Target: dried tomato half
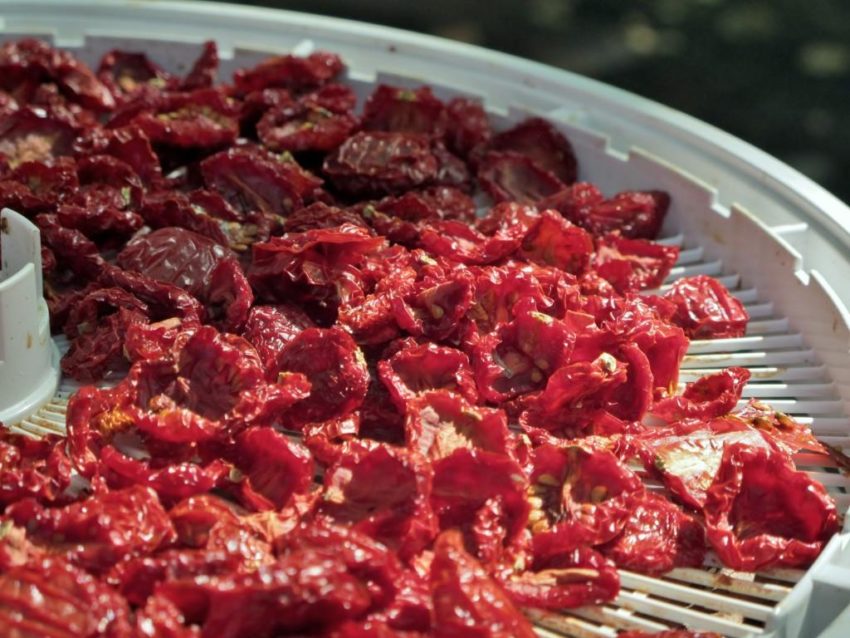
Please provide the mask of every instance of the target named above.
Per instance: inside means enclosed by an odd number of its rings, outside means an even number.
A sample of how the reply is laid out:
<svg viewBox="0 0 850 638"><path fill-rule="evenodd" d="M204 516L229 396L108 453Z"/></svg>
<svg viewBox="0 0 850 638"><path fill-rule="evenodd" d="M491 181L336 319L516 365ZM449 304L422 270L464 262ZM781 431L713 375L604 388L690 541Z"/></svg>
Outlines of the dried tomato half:
<svg viewBox="0 0 850 638"><path fill-rule="evenodd" d="M596 253L593 260L593 267L597 274L612 284L616 290L622 294L660 286L669 274L679 255L679 248L675 246L667 246L640 239L630 239L611 234L598 239Z"/></svg>
<svg viewBox="0 0 850 638"><path fill-rule="evenodd" d="M487 572L479 562L465 550L462 536L454 531L446 531L435 541L434 556L431 566L430 581L434 606L434 635L443 638L532 638L537 635L530 623L514 605L507 593Z"/></svg>
<svg viewBox="0 0 850 638"><path fill-rule="evenodd" d="M701 523L693 516L686 513L665 498L652 493L647 493L635 503L621 534L614 540L602 548L602 552L621 568L648 574L661 574L675 567L701 567L706 553L705 533Z"/></svg>
<svg viewBox="0 0 850 638"><path fill-rule="evenodd" d="M533 450L530 480L529 503L533 507L529 519L533 536L535 555L550 554L581 544L598 545L610 541L620 533L631 515L634 504L644 493L643 485L637 475L621 463L611 451L587 449L579 444L558 446L546 444Z"/></svg>
<svg viewBox="0 0 850 638"><path fill-rule="evenodd" d="M462 352L453 348L438 346L432 342L420 345L410 345L397 352L393 356L378 363L379 376L388 389L398 408L404 410L406 402L420 394L432 390L445 389L458 394L473 404L477 401L477 393L468 357Z"/></svg>
<svg viewBox="0 0 850 638"><path fill-rule="evenodd" d="M439 162L432 153L430 140L423 135L389 132L360 132L350 137L324 160L323 171L338 190L349 196L397 194L410 189L430 184L437 176Z"/></svg>
<svg viewBox="0 0 850 638"><path fill-rule="evenodd" d="M280 353L273 368L282 374L301 373L308 379L312 387L309 397L300 401L288 411L285 418L290 425L299 426L312 422L319 422L348 415L360 406L365 398L369 383L369 372L361 351L351 337L340 328L323 329L309 328L299 333Z"/></svg>
<svg viewBox="0 0 850 638"><path fill-rule="evenodd" d="M505 413L501 410L470 405L460 395L444 390L423 393L407 401L405 429L407 446L434 461L447 457L460 448L475 448L499 454L507 454L513 451L513 440L508 428Z"/></svg>
<svg viewBox="0 0 850 638"><path fill-rule="evenodd" d="M372 93L364 106L363 127L367 130L412 133L439 136L444 123L444 104L434 96L430 89L424 86L416 89L407 89L380 84Z"/></svg>
<svg viewBox="0 0 850 638"><path fill-rule="evenodd" d="M743 389L750 377L749 370L738 367L730 367L720 372L703 377L687 386L682 395L667 398L655 403L651 411L654 415L668 422L675 422L687 418L711 419L731 412L740 400Z"/></svg>
<svg viewBox="0 0 850 638"><path fill-rule="evenodd" d="M510 129L497 134L491 139L490 148L495 150L515 152L527 156L543 169L550 172L566 186L576 181L577 163L571 144L552 124L540 118L529 118Z"/></svg>
<svg viewBox="0 0 850 638"><path fill-rule="evenodd" d="M684 329L690 338L728 338L744 336L749 316L742 303L737 299L717 280L708 276L700 275L679 279L667 293L663 296L677 306L673 321Z"/></svg>
<svg viewBox="0 0 850 638"><path fill-rule="evenodd" d="M57 556L49 556L0 572L0 624L8 635L24 638L48 637L53 638L72 638L104 636L108 638L122 638L132 634L128 604L117 592L94 577L72 566Z"/></svg>
<svg viewBox="0 0 850 638"><path fill-rule="evenodd" d="M324 473L324 485L317 512L319 517L327 517L340 524L345 523L396 550L403 559L412 557L426 547L436 533L436 522L429 501L431 493L432 472L429 464L416 453L382 444L366 445L357 441L346 445L335 464Z"/></svg>
<svg viewBox="0 0 850 638"><path fill-rule="evenodd" d="M319 51L304 57L289 55L270 57L250 69L240 69L234 75L234 84L237 94L244 95L260 90L276 87L285 88L294 92L300 92L315 89L329 82L339 75L345 67L337 54Z"/></svg>
<svg viewBox="0 0 850 638"><path fill-rule="evenodd" d="M264 113L256 125L258 137L268 149L278 152L285 151L298 152L309 151L326 152L331 151L339 146L353 133L360 123L357 117L349 113L337 113L313 104L293 103L270 109Z"/></svg>
<svg viewBox="0 0 850 638"><path fill-rule="evenodd" d="M565 184L553 174L542 167L529 156L514 151L489 151L479 163L477 174L479 185L497 202L515 202L523 204L533 203L557 193Z"/></svg>
<svg viewBox="0 0 850 638"><path fill-rule="evenodd" d="M823 486L803 472L796 470L783 454L739 444L727 446L713 482L707 492L703 509L708 539L724 564L736 570L755 571L778 567L806 567L817 557L824 545L838 529L838 516L835 505Z"/></svg>

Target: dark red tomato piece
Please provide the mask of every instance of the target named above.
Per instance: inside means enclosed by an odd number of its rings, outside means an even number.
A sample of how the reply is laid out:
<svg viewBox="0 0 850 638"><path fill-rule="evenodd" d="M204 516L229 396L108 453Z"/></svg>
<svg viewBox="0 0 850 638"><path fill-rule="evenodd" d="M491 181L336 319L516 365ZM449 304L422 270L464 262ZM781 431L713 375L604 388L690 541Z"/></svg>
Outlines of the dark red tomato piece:
<svg viewBox="0 0 850 638"><path fill-rule="evenodd" d="M173 83L173 78L158 65L153 62L143 53L113 50L108 52L102 57L98 70L98 76L110 89L116 100L121 101L148 91L158 92L163 90Z"/></svg>
<svg viewBox="0 0 850 638"><path fill-rule="evenodd" d="M136 486L121 490L97 493L86 500L63 507L45 509L31 500L22 500L6 509L6 514L13 520L28 527L28 536L35 541L58 549L72 562L90 571L101 572L128 555L152 552L174 540L175 533L170 521L155 492L144 487Z"/></svg>
<svg viewBox="0 0 850 638"><path fill-rule="evenodd" d="M277 157L254 148L234 147L206 158L200 165L204 181L208 188L218 192L237 210L245 214L257 211L267 215L286 215L300 208L305 197L321 185L321 180L305 171L290 157Z"/></svg>
<svg viewBox="0 0 850 638"><path fill-rule="evenodd" d="M399 88L380 84L373 92L364 106L363 127L368 130L423 134L437 136L442 133L444 114L444 104L433 95L430 88L425 86L414 89Z"/></svg>
<svg viewBox="0 0 850 638"><path fill-rule="evenodd" d="M185 617L173 603L161 597L154 595L147 599L143 607L136 610L135 617L135 635L141 638L200 638L200 631L198 627L188 625Z"/></svg>
<svg viewBox="0 0 850 638"><path fill-rule="evenodd" d="M349 572L366 583L372 599L372 611L382 609L396 597L402 590L401 584L412 580L402 572L402 567L395 553L379 542L351 527L335 525L324 520L318 519L300 525L282 538L277 551L283 554L307 550L327 551L336 554L338 560L345 565Z"/></svg>
<svg viewBox="0 0 850 638"><path fill-rule="evenodd" d="M546 314L536 311L525 311L518 314L513 321L503 326L496 332L482 338L474 348L472 358L477 386L482 398L493 403L499 403L525 393L544 387L549 376L567 363L575 342L575 334L567 324Z"/></svg>
<svg viewBox="0 0 850 638"><path fill-rule="evenodd" d="M254 300L253 292L239 262L235 259L224 259L214 268L210 275L209 285L202 296L206 304L210 320L223 329L232 332L238 332L245 322Z"/></svg>
<svg viewBox="0 0 850 638"><path fill-rule="evenodd" d="M454 98L446 104L446 118L444 138L449 149L460 157L467 158L475 148L479 148L488 143L492 135L490 124L486 113L480 102L465 98Z"/></svg>
<svg viewBox="0 0 850 638"><path fill-rule="evenodd" d="M589 605L597 605L614 600L620 589L620 580L616 567L599 553L587 546L574 546L569 549L550 554L534 555L527 569L502 581L514 603L527 607L535 607L557 611Z"/></svg>
<svg viewBox="0 0 850 638"><path fill-rule="evenodd" d="M684 329L689 337L697 339L728 338L744 336L749 316L742 303L737 299L717 280L709 276L700 275L679 279L667 293L663 296L677 306L673 321Z"/></svg>
<svg viewBox="0 0 850 638"><path fill-rule="evenodd" d="M30 215L51 209L63 198L75 192L79 185L75 164L70 158L61 157L54 160L43 161L24 161L8 172L0 182L0 206L11 208L24 215Z"/></svg>
<svg viewBox="0 0 850 638"><path fill-rule="evenodd" d="M300 309L294 306L281 305L277 306L258 305L251 308L241 335L252 344L259 354L264 366L267 371L272 371L274 361L281 351L301 332L307 328L315 327L313 321Z"/></svg>
<svg viewBox="0 0 850 638"><path fill-rule="evenodd" d="M206 546L210 537L210 531L216 524L221 523L232 525L238 524L240 520L236 513L234 505L219 497L207 494L187 498L177 503L169 510L168 514L177 535L176 543L181 546L191 548L201 548Z"/></svg>
<svg viewBox="0 0 850 638"><path fill-rule="evenodd" d="M338 190L349 196L361 196L395 194L414 188L428 185L436 178L440 163L432 153L429 139L422 135L388 132L360 132L350 137L324 160L323 172Z"/></svg>
<svg viewBox="0 0 850 638"><path fill-rule="evenodd" d="M138 236L129 242L117 257L117 262L122 268L135 271L155 280L172 284L183 288L195 297L206 298L212 273L221 262L234 256L229 250L208 238L183 228L166 227Z"/></svg>
<svg viewBox="0 0 850 638"><path fill-rule="evenodd" d="M620 294L659 287L669 274L679 255L679 248L675 246L666 246L641 239L630 239L611 234L598 239L596 252L592 266L598 275L610 282Z"/></svg>
<svg viewBox="0 0 850 638"><path fill-rule="evenodd" d="M211 87L215 82L218 70L219 62L218 50L215 41L207 41L202 46L201 52L186 76L181 83L181 89L189 91Z"/></svg>
<svg viewBox="0 0 850 638"><path fill-rule="evenodd" d="M513 127L494 136L489 147L498 151L507 151L519 153L528 157L543 169L550 172L566 186L575 182L577 173L577 162L570 142L552 124L540 118L530 118Z"/></svg>
<svg viewBox="0 0 850 638"><path fill-rule="evenodd" d="M677 567L701 567L706 553L705 534L701 523L693 516L686 513L665 498L652 493L647 493L633 507L621 534L609 544L602 548L602 552L621 568L648 574L661 574Z"/></svg>
<svg viewBox="0 0 850 638"><path fill-rule="evenodd" d="M711 419L731 412L740 400L743 389L750 377L749 370L737 367L730 367L720 372L703 377L687 386L681 396L673 396L657 402L652 407L652 414L670 423L689 418Z"/></svg>
<svg viewBox="0 0 850 638"><path fill-rule="evenodd" d="M153 142L173 147L192 149L215 149L234 142L239 132L238 107L218 90L209 88L185 93L168 93L155 98L153 111L145 109L127 122L137 125Z"/></svg>
<svg viewBox="0 0 850 638"><path fill-rule="evenodd" d="M162 175L159 159L153 150L149 138L138 126L131 125L123 127L110 129L98 128L88 130L75 140L73 148L75 155L82 156L105 154L115 157L129 165L141 179L145 185L149 187L160 182Z"/></svg>
<svg viewBox="0 0 850 638"><path fill-rule="evenodd" d="M603 331L616 338L619 343L634 343L646 356L650 366L655 394L659 396L670 395L676 391L679 373L679 367L688 349L689 341L681 329L662 318L653 306L649 305L644 296L627 298L602 324ZM602 345L608 341L603 333Z"/></svg>
<svg viewBox="0 0 850 638"><path fill-rule="evenodd" d="M443 389L456 393L472 403L477 402L477 393L468 357L462 352L453 348L438 346L432 343L411 345L397 352L393 356L378 363L378 370L381 380L388 389L398 408L403 411L407 401L424 392Z"/></svg>
<svg viewBox="0 0 850 638"><path fill-rule="evenodd" d="M430 503L432 476L430 465L416 453L383 444L366 445L357 441L346 445L335 464L324 473L324 485L317 512L317 516L329 518L339 524L346 524L396 550L403 559L409 559L427 546L436 534L436 521Z"/></svg>
<svg viewBox="0 0 850 638"><path fill-rule="evenodd" d="M305 57L290 55L277 56L268 58L252 68L238 70L234 75L234 84L237 94L242 95L269 88L284 88L296 93L316 89L336 78L345 69L341 59L335 54L322 51L317 51Z"/></svg>
<svg viewBox="0 0 850 638"><path fill-rule="evenodd" d="M148 191L145 194L139 212L147 225L155 229L169 228L173 227L182 228L204 237L222 246L232 245L244 249L244 246L239 247L229 231L230 227L214 216L209 214L209 207L202 204L209 202L192 201L196 198L200 199L205 197L196 192L190 197L178 192L163 190ZM213 197L221 198L217 194L204 191ZM225 204L229 210L229 205Z"/></svg>
<svg viewBox="0 0 850 638"><path fill-rule="evenodd" d="M624 191L607 200L593 184L579 182L539 202L540 208L553 208L573 223L584 228L596 236L602 236L609 233L618 232L624 237L633 238L654 239L658 234L670 204L669 194L661 191Z"/></svg>
<svg viewBox="0 0 850 638"><path fill-rule="evenodd" d="M0 115L0 152L6 159L10 167L14 168L24 162L46 162L63 155L69 155L73 141L78 132L74 126L47 113L40 109L25 107L18 110Z"/></svg>
<svg viewBox="0 0 850 638"><path fill-rule="evenodd" d="M34 498L41 503L50 503L60 498L70 483L72 466L65 450L65 439L50 435L37 440L27 436L14 434L4 428L0 433L0 503L4 506L29 497Z"/></svg>
<svg viewBox="0 0 850 638"><path fill-rule="evenodd" d="M322 228L334 228L346 224L368 228L367 224L361 216L348 209L343 209L320 202L315 202L290 214L284 222L282 227L285 233L299 233Z"/></svg>
<svg viewBox="0 0 850 638"><path fill-rule="evenodd" d="M77 381L88 382L100 380L109 372L120 372L126 370L127 362L123 348L124 336L134 326L147 324L146 315L136 310L121 308L95 324L87 326L84 332L77 334L61 361L62 372ZM78 331L81 326L77 324Z"/></svg>
<svg viewBox="0 0 850 638"><path fill-rule="evenodd" d="M198 323L203 315L204 309L201 303L183 289L164 282L157 281L135 272L126 271L112 265L104 265L99 270L98 283L106 287L118 287L130 293L148 305L150 312L150 318L156 320L178 317L188 324Z"/></svg>
<svg viewBox="0 0 850 638"><path fill-rule="evenodd" d="M529 156L516 152L504 151L498 152L490 151L483 158L478 166L477 177L482 188L497 202L515 202L523 204L533 203L552 195L564 187L564 183L552 173L539 165Z"/></svg>
<svg viewBox="0 0 850 638"><path fill-rule="evenodd" d="M36 216L35 221L41 233L41 241L50 248L57 260L59 266L66 268L85 281L96 278L104 269L106 265L96 245L78 230L66 228L61 225L56 215L42 213Z"/></svg>
<svg viewBox="0 0 850 638"><path fill-rule="evenodd" d="M83 571L72 566L56 556L35 560L0 573L0 624L7 635L19 638L121 638L132 635L129 609L125 600L114 590Z"/></svg>
<svg viewBox="0 0 850 638"><path fill-rule="evenodd" d="M430 580L434 604L434 622L433 635L440 638L532 638L537 635L530 623L514 605L508 595L500 585L492 579L483 566L465 550L462 535L455 531L447 531L440 535L435 544Z"/></svg>
<svg viewBox="0 0 850 638"><path fill-rule="evenodd" d="M593 241L587 232L565 220L552 211L543 211L538 218L530 227L522 241L520 255L527 260L546 266L551 266L578 275L588 267L593 251Z"/></svg>
<svg viewBox="0 0 850 638"><path fill-rule="evenodd" d="M494 266L476 269L475 302L469 312L469 317L474 320L481 334L488 334L512 320L514 316L514 310L519 302L544 312L550 304L550 300L544 293L539 281L527 270L517 266Z"/></svg>
<svg viewBox="0 0 850 638"><path fill-rule="evenodd" d="M456 447L453 453L434 463L434 482L432 504L440 522L440 529L458 528L462 530L470 547L479 553L481 549L476 541L481 527L481 510L489 508L494 501L499 501L500 517L495 523L499 531L489 529L487 536L499 536L501 547L506 548L516 542L526 526L530 509L527 499L527 481L518 462L506 455L469 447ZM489 552L493 550L488 537L487 542Z"/></svg>
<svg viewBox="0 0 850 638"><path fill-rule="evenodd" d="M256 427L244 431L236 437L236 466L243 476L239 485L240 500L251 509L260 510L280 510L287 506L294 494L305 493L311 484L313 477L313 463L309 451L300 444L290 441L286 436L268 427Z"/></svg>
<svg viewBox="0 0 850 638"><path fill-rule="evenodd" d="M430 222L421 227L419 237L421 247L433 254L438 255L467 264L488 264L500 261L517 250L519 246L519 239L510 237L488 237L462 221L447 220Z"/></svg>
<svg viewBox="0 0 850 638"><path fill-rule="evenodd" d="M300 373L306 376L312 387L309 397L299 402L286 413L285 420L295 426L346 416L359 407L365 398L369 382L369 373L363 354L350 336L340 328L322 329L308 327L287 344L276 360L275 369L283 373Z"/></svg>
<svg viewBox="0 0 850 638"><path fill-rule="evenodd" d="M437 461L450 455L459 448L475 448L500 454L507 454L513 451L513 441L508 429L506 415L502 410L470 405L461 396L445 390L424 392L406 402L405 438L407 446L433 461Z"/></svg>
<svg viewBox="0 0 850 638"><path fill-rule="evenodd" d="M558 446L545 444L532 451L531 487L529 501L533 509L530 518L535 554L556 553L563 549L570 549L580 543L598 545L610 541L620 533L630 516L634 503L644 495L644 488L638 476L619 461L614 454L606 450L585 448L580 445Z"/></svg>
<svg viewBox="0 0 850 638"><path fill-rule="evenodd" d="M734 414L734 418L742 420L768 437L791 454L804 450L822 453L828 453L829 449L818 441L809 427L799 422L792 417L782 412L778 411L759 401L751 399L745 407Z"/></svg>
<svg viewBox="0 0 850 638"><path fill-rule="evenodd" d="M270 150L278 152L284 151L299 152L307 151L328 152L338 147L353 133L360 123L357 117L350 113L336 113L317 105L297 103L270 109L261 117L257 124L257 133L261 142Z"/></svg>
<svg viewBox="0 0 850 638"><path fill-rule="evenodd" d="M667 487L682 503L699 510L704 504L707 491L714 480L726 448L734 444L742 444L757 449L767 449L771 446L757 431L748 428L743 422L732 422L729 428L694 427L689 433L656 432L641 442L643 462L648 471L659 474Z"/></svg>
<svg viewBox="0 0 850 638"><path fill-rule="evenodd" d="M458 333L460 321L471 307L474 291L474 278L468 270L459 269L443 277L428 277L418 282L403 296L397 296L392 299L392 306L395 319L399 327L413 336L424 336L436 340L447 340Z"/></svg>
<svg viewBox="0 0 850 638"><path fill-rule="evenodd" d="M271 638L276 635L316 631L364 615L372 603L368 584L349 572L346 566L332 549L304 549L286 555L270 565L264 565L249 573L232 573L215 577L202 576L165 582L158 586L156 595L173 603L188 622L200 625L204 638Z"/></svg>
<svg viewBox="0 0 850 638"><path fill-rule="evenodd" d="M835 505L823 486L803 472L796 470L783 454L744 445L730 445L725 450L714 480L707 492L703 509L708 539L724 564L736 570L755 571L778 567L806 567L818 556L824 545L839 529L838 516Z"/></svg>
<svg viewBox="0 0 850 638"><path fill-rule="evenodd" d="M353 112L357 105L357 96L353 89L347 85L333 82L324 85L315 90L298 97L298 102L307 105L325 109L333 113L341 114Z"/></svg>

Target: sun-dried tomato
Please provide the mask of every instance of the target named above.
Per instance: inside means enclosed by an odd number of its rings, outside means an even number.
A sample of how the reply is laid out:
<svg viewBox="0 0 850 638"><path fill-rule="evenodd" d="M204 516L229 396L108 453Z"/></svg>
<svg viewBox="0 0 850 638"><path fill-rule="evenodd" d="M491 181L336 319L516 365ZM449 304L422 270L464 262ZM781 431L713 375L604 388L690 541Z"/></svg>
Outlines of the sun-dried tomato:
<svg viewBox="0 0 850 638"><path fill-rule="evenodd" d="M184 79L182 80L180 89L184 90L192 90L211 87L215 82L218 71L219 59L217 46L214 41L207 41L202 45L202 49L198 57Z"/></svg>
<svg viewBox="0 0 850 638"><path fill-rule="evenodd" d="M526 527L530 510L526 497L527 481L518 462L507 455L499 454L476 448L456 447L452 454L434 462L434 479L432 505L439 518L441 529L459 528L464 532L468 545L478 553L476 527L480 529L479 512L495 499L500 501L501 516L496 523L502 546L507 547L516 541Z"/></svg>
<svg viewBox="0 0 850 638"><path fill-rule="evenodd" d="M88 324L84 330L82 324L75 324L71 320L70 325L76 325L77 333L61 362L62 372L77 381L88 382L100 380L109 372L120 372L126 370L127 362L124 352L124 336L132 326L147 324L146 314L134 309L119 308L118 311L93 324Z"/></svg>
<svg viewBox="0 0 850 638"><path fill-rule="evenodd" d="M593 252L593 243L588 233L565 220L551 211L543 211L537 220L532 224L522 240L520 255L526 259L545 266L552 266L574 274L579 274L587 268Z"/></svg>
<svg viewBox="0 0 850 638"><path fill-rule="evenodd" d="M565 185L554 174L542 167L529 156L514 151L490 151L483 158L478 166L477 177L480 184L496 202L512 201L523 204L534 203L559 191Z"/></svg>
<svg viewBox="0 0 850 638"><path fill-rule="evenodd" d="M150 310L150 319L157 320L178 317L189 323L199 322L204 310L199 301L181 288L164 282L160 282L138 273L126 271L110 265L102 268L99 273L98 282L105 287L115 286L123 289L147 304Z"/></svg>
<svg viewBox="0 0 850 638"><path fill-rule="evenodd" d="M109 91L87 67L70 53L53 48L39 40L27 38L17 41L6 42L0 50L0 75L3 79L0 85L5 90L16 92L21 91L21 85L53 82L71 99L86 108L101 111L112 109L116 105Z"/></svg>
<svg viewBox="0 0 850 638"><path fill-rule="evenodd" d="M673 321L684 329L688 336L695 339L730 338L744 336L749 316L742 303L737 299L716 279L702 275L679 279L667 293L663 296L677 306Z"/></svg>
<svg viewBox="0 0 850 638"><path fill-rule="evenodd" d="M117 257L117 262L122 268L140 273L152 279L181 287L199 299L206 299L212 273L221 262L233 257L229 250L207 238L184 228L166 227L136 237L127 244Z"/></svg>
<svg viewBox="0 0 850 638"><path fill-rule="evenodd" d="M513 604L509 596L499 584L491 578L483 566L465 550L462 536L454 531L446 531L436 540L434 558L432 563L430 580L434 603L434 635L443 638L461 638L471 636L478 638L533 638L536 634L530 623Z"/></svg>
<svg viewBox="0 0 850 638"><path fill-rule="evenodd" d="M22 499L32 497L42 503L50 503L59 499L70 484L72 467L65 451L65 439L50 435L37 440L27 436L13 434L4 429L0 433L0 506L8 505Z"/></svg>
<svg viewBox="0 0 850 638"><path fill-rule="evenodd" d="M468 270L460 269L442 277L429 277L417 282L413 289L402 297L394 297L392 306L395 319L403 330L414 336L423 335L434 340L447 340L458 332L460 320L467 312L471 306L474 292L474 278Z"/></svg>
<svg viewBox="0 0 850 638"><path fill-rule="evenodd" d="M360 132L350 137L324 160L323 172L337 189L349 196L396 194L414 188L428 185L437 177L439 162L431 151L431 144L427 137L421 135L390 132Z"/></svg>
<svg viewBox="0 0 850 638"><path fill-rule="evenodd" d="M257 123L256 128L259 139L270 150L278 152L285 151L298 152L309 151L328 152L340 146L354 131L360 123L357 117L350 113L337 113L313 104L294 103L267 110Z"/></svg>
<svg viewBox="0 0 850 638"><path fill-rule="evenodd" d="M101 59L97 74L100 80L107 85L117 101L122 102L148 90L158 92L166 88L173 83L173 77L152 61L144 53L113 50L106 53Z"/></svg>
<svg viewBox="0 0 850 638"><path fill-rule="evenodd" d="M286 215L302 207L302 203L306 197L321 185L321 180L304 170L290 157L279 157L258 149L235 147L206 158L199 166L207 187L220 193L236 210L245 213L259 211L266 215Z"/></svg>
<svg viewBox="0 0 850 638"><path fill-rule="evenodd" d="M826 541L838 530L838 516L835 505L823 486L803 472L795 470L783 454L739 444L727 446L713 482L707 492L703 509L708 539L723 563L735 570L757 571L777 567L806 567L817 557Z"/></svg>
<svg viewBox="0 0 850 638"><path fill-rule="evenodd" d="M446 104L445 140L450 150L462 158L468 158L473 149L478 148L488 143L492 134L490 124L485 111L480 102L464 98L454 98Z"/></svg>
<svg viewBox="0 0 850 638"><path fill-rule="evenodd" d="M401 88L385 85L378 85L370 96L364 107L363 125L366 130L424 134L439 136L444 122L444 104L434 96L430 89L424 86L416 89Z"/></svg>
<svg viewBox="0 0 850 638"><path fill-rule="evenodd" d="M258 305L251 308L241 335L250 342L258 352L266 370L271 370L278 353L301 332L306 328L315 327L314 322L298 307L281 305L277 306Z"/></svg>
<svg viewBox="0 0 850 638"><path fill-rule="evenodd" d="M84 501L57 508L44 508L32 500L22 500L6 508L6 513L11 519L28 528L28 535L37 542L51 546L73 563L93 572L103 571L126 556L151 552L171 542L175 536L174 530L155 493L151 490L140 486L116 491L96 493Z"/></svg>
<svg viewBox="0 0 850 638"><path fill-rule="evenodd" d="M336 78L345 69L342 60L335 54L321 51L317 51L306 57L287 55L268 58L252 68L238 70L234 75L234 85L238 95L245 95L255 91L271 88L285 88L294 92L301 92L316 89Z"/></svg>
<svg viewBox="0 0 850 638"><path fill-rule="evenodd" d="M306 328L288 343L276 359L274 369L281 374L300 373L306 376L312 387L309 397L300 401L288 411L285 418L289 424L296 426L346 416L359 407L365 398L369 382L369 373L362 353L349 335L339 328L324 329Z"/></svg>
<svg viewBox="0 0 850 638"><path fill-rule="evenodd" d="M508 429L506 416L502 410L471 405L457 394L444 390L423 393L407 401L405 406L406 412L405 432L407 446L434 461L447 457L460 448L479 449L500 454L507 454L513 451L513 439Z"/></svg>
<svg viewBox="0 0 850 638"><path fill-rule="evenodd" d="M516 604L549 609L555 611L612 601L619 594L620 580L615 566L596 551L586 546L575 546L552 554L535 555L525 571L503 580L504 587Z"/></svg>
<svg viewBox="0 0 850 638"><path fill-rule="evenodd" d="M649 574L660 574L676 567L702 567L706 550L705 533L700 522L663 497L648 492L633 507L621 534L613 541L601 549L604 554L622 568Z"/></svg>
<svg viewBox="0 0 850 638"><path fill-rule="evenodd" d="M322 202L315 202L296 211L287 217L282 226L285 233L298 233L323 228L334 228L346 224L367 228L368 226L361 216L352 211L331 206Z"/></svg>
<svg viewBox="0 0 850 638"><path fill-rule="evenodd" d="M41 233L42 241L51 249L59 264L71 270L74 274L86 280L97 278L106 266L106 263L100 254L96 245L78 230L67 228L61 225L57 216L50 214L40 214L34 219Z"/></svg>
<svg viewBox="0 0 850 638"><path fill-rule="evenodd" d="M743 421L758 430L792 454L802 450L807 450L822 453L829 453L829 448L818 441L810 428L790 416L752 398L743 409L735 412L734 417Z"/></svg>
<svg viewBox="0 0 850 638"><path fill-rule="evenodd" d="M0 182L0 206L10 208L24 215L30 215L50 210L64 197L72 193L78 188L79 184L74 163L70 158L62 157L47 162L35 161L25 161L6 174Z"/></svg>
<svg viewBox="0 0 850 638"><path fill-rule="evenodd" d="M570 143L552 124L540 118L529 118L510 129L497 134L491 139L490 148L495 150L515 152L527 156L543 169L550 172L565 185L571 184L576 180L577 162Z"/></svg>
<svg viewBox="0 0 850 638"><path fill-rule="evenodd" d="M688 418L711 419L731 412L740 400L743 389L750 377L749 369L736 367L730 367L720 372L703 377L687 386L682 395L670 397L654 404L651 411L654 415L668 422L673 422Z"/></svg>
<svg viewBox="0 0 850 638"><path fill-rule="evenodd" d="M596 253L593 260L593 267L598 275L610 282L620 294L661 286L678 258L679 248L675 246L667 246L640 239L630 239L611 234L598 239Z"/></svg>
<svg viewBox="0 0 850 638"><path fill-rule="evenodd" d="M436 346L435 344L424 344L407 346L389 358L379 362L378 369L381 380L387 386L398 408L402 411L407 401L426 391L444 389L457 393L473 404L478 398L468 357L462 352L452 348Z"/></svg>
<svg viewBox="0 0 850 638"><path fill-rule="evenodd" d="M568 362L576 337L567 324L546 314L536 311L526 311L517 315L513 321L503 326L497 331L482 338L473 350L472 359L478 391L483 399L495 403L499 403L525 393L542 388L550 375Z"/></svg>
<svg viewBox="0 0 850 638"><path fill-rule="evenodd" d="M355 529L372 537L399 552L400 557L410 558L426 547L436 533L436 522L429 501L431 491L432 473L429 464L416 453L382 444L367 445L353 442L346 446L336 463L325 472L324 485L317 512L319 517L327 517L340 524L347 523Z"/></svg>
<svg viewBox="0 0 850 638"><path fill-rule="evenodd" d="M281 510L287 505L293 494L306 492L313 479L313 464L309 452L302 445L289 441L286 436L268 427L255 427L240 433L236 439L236 466L243 476L239 485L240 500L254 510Z"/></svg>
<svg viewBox="0 0 850 638"><path fill-rule="evenodd" d="M78 131L73 125L52 115L34 107L25 107L12 112L0 115L0 154L4 155L10 167L14 168L24 162L46 162L61 156L70 154L71 146Z"/></svg>
<svg viewBox="0 0 850 638"><path fill-rule="evenodd" d="M49 556L3 571L0 576L0 625L9 635L24 638L48 637L53 638L94 638L101 635L107 638L125 638L132 634L128 604L117 592L94 577L69 564L57 556Z"/></svg>

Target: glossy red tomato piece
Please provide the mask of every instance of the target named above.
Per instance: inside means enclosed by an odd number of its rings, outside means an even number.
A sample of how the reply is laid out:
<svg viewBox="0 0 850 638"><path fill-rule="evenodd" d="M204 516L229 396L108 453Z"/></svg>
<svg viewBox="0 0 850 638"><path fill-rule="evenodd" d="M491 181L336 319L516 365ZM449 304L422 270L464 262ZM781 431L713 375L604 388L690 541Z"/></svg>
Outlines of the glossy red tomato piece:
<svg viewBox="0 0 850 638"><path fill-rule="evenodd" d="M749 316L742 303L737 299L721 284L716 279L703 275L679 279L664 296L676 305L676 311L673 320L684 329L688 336L698 339L725 338L739 337L744 335Z"/></svg>

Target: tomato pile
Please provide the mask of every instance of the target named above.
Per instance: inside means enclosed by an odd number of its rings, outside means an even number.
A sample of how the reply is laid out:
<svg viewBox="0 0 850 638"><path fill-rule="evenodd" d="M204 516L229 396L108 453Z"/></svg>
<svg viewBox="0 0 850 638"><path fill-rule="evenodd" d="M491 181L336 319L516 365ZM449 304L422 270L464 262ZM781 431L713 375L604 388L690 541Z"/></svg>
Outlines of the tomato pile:
<svg viewBox="0 0 850 638"><path fill-rule="evenodd" d="M428 88L377 87L360 110L353 90L341 82L344 64L334 53L273 57L216 85L217 51L209 42L185 78L170 74L139 53L110 51L94 73L69 54L32 39L0 48L0 202L32 218L42 231L45 286L53 327L71 341L61 369L86 385L69 400L66 438L29 439L7 433L0 440L0 624L17 636L201 637L533 636L524 606L556 610L613 600L619 589L618 567L650 574L702 564L708 550L738 571L807 566L838 527L838 512L823 487L793 465L795 451L824 451L805 426L755 400L736 412L749 371L731 367L677 390L679 367L690 340L743 336L749 316L739 301L712 277L689 277L656 294L679 256L677 248L654 242L671 201L662 191L607 193L577 179L578 165L569 141L548 122L534 117L495 133L481 104L462 97L443 102Z"/></svg>

